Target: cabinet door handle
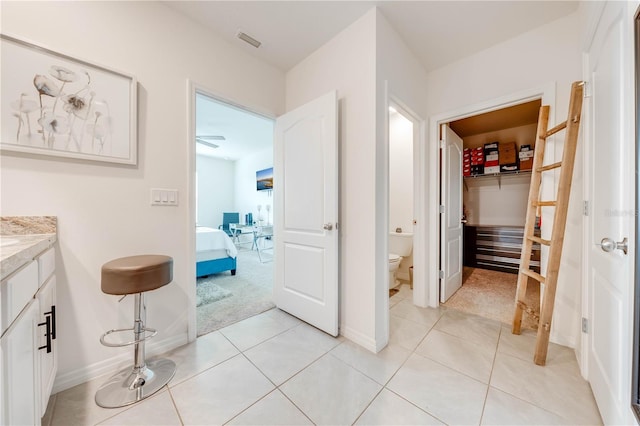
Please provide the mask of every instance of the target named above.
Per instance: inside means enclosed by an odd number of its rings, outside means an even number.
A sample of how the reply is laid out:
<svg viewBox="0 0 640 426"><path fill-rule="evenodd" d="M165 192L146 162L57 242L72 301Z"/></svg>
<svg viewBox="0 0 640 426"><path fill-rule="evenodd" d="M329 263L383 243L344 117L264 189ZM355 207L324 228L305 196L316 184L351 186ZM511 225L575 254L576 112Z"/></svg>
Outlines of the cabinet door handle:
<svg viewBox="0 0 640 426"><path fill-rule="evenodd" d="M53 305L51 307L51 311L47 312L45 312L45 315L51 315L51 337L54 341L56 338L56 307L57 306Z"/></svg>
<svg viewBox="0 0 640 426"><path fill-rule="evenodd" d="M45 335L46 339L46 344L43 346L41 346L37 349L41 350L42 349L46 349L48 354L49 353L51 352L52 343L51 336L52 336L51 331L51 317L50 315L46 315L46 317L45 322L37 324L40 326L46 325L46 331Z"/></svg>

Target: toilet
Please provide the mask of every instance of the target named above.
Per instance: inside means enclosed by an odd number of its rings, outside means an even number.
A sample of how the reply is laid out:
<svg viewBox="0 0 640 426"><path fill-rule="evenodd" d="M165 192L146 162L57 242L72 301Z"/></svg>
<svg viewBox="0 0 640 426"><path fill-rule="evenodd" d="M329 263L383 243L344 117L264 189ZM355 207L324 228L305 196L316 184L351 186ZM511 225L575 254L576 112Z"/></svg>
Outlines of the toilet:
<svg viewBox="0 0 640 426"><path fill-rule="evenodd" d="M389 262L389 289L396 287L398 284L396 278L396 272L398 269L403 258L410 255L412 251L413 239L413 234L404 232L391 232L389 235L389 252L388 256Z"/></svg>

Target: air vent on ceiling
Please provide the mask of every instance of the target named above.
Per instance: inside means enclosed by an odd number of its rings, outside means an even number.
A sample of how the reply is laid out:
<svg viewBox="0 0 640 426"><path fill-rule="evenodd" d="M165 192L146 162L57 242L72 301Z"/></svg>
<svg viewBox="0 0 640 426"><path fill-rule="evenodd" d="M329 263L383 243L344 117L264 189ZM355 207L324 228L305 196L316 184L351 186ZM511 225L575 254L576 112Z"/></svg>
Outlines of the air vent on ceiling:
<svg viewBox="0 0 640 426"><path fill-rule="evenodd" d="M240 39L251 45L256 48L258 48L261 46L261 42L241 31L239 31L236 36Z"/></svg>

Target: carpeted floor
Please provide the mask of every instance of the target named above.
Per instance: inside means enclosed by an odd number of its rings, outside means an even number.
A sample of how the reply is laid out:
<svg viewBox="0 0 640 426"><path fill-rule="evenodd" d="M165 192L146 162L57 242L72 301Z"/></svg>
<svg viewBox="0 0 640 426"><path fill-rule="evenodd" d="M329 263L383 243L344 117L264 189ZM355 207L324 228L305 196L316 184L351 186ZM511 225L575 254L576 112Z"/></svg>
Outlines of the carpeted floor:
<svg viewBox="0 0 640 426"><path fill-rule="evenodd" d="M463 286L446 302L444 306L496 320L506 324L511 324L513 319L514 307L517 283L517 275L503 272L474 268L464 267ZM532 284L528 285L525 303L539 313L539 285ZM537 329L537 321L525 313L523 317L522 328Z"/></svg>
<svg viewBox="0 0 640 426"><path fill-rule="evenodd" d="M256 251L246 250L240 250L237 259L237 274L232 277L228 271L197 279L197 335L200 336L275 307L272 297L273 277L273 262L260 263ZM272 255L270 251L262 254L265 260Z"/></svg>

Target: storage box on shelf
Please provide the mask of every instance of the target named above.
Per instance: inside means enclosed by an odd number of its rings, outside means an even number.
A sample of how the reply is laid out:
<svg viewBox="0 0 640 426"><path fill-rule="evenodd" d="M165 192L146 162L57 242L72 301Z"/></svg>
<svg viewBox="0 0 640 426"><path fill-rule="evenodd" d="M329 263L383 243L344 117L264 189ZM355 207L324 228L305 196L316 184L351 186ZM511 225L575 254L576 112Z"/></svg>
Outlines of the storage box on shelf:
<svg viewBox="0 0 640 426"><path fill-rule="evenodd" d="M492 142L490 143L486 143L483 147L485 160L484 165L484 174L490 174L499 173L499 142Z"/></svg>
<svg viewBox="0 0 640 426"><path fill-rule="evenodd" d="M531 147L531 145L523 145L520 147L519 156L520 170L531 170L533 165L533 161L534 151Z"/></svg>

